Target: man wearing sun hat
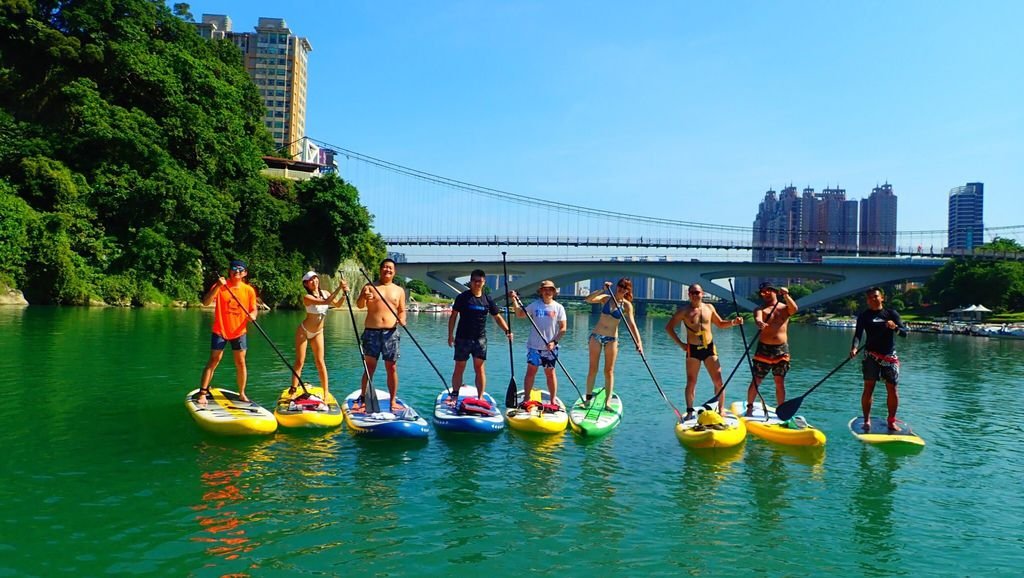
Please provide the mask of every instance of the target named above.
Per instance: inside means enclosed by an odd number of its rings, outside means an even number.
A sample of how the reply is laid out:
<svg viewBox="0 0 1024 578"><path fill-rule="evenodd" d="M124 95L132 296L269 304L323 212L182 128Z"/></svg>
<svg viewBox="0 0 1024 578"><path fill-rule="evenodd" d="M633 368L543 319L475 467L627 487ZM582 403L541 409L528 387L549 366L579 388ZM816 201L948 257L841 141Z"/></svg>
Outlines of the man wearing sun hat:
<svg viewBox="0 0 1024 578"><path fill-rule="evenodd" d="M553 299L557 294L557 288L552 280L545 280L540 283L537 292L540 298L524 308L514 308L517 318L531 317L534 326L527 340L527 367L524 383L525 400L529 400L536 374L539 368L543 367L552 404L557 395L557 380L555 370L558 351L558 342L565 334L567 327L567 317L564 307ZM514 303L519 302L518 294L512 292Z"/></svg>
<svg viewBox="0 0 1024 578"><path fill-rule="evenodd" d="M247 264L241 260L232 260L229 265L229 279L220 276L204 296L202 302L204 306L215 305L211 341L211 354L201 376L201 382L197 400L197 405L206 405L211 380L226 347L230 342L236 369L236 382L240 399L245 402L249 401L245 394L247 378L246 358L247 342L246 332L248 323L257 319L257 303L255 291L245 280L247 276Z"/></svg>

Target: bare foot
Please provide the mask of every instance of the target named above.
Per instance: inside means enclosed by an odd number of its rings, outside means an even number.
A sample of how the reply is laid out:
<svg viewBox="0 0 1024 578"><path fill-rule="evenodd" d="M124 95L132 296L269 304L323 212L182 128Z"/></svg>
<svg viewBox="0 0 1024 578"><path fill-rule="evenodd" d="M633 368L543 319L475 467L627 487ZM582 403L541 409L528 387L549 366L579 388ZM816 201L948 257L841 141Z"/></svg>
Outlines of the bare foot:
<svg viewBox="0 0 1024 578"><path fill-rule="evenodd" d="M199 391L198 396L196 401L197 405L205 407L207 404L207 394L209 394L209 388L201 388Z"/></svg>
<svg viewBox="0 0 1024 578"><path fill-rule="evenodd" d="M251 403L250 399L244 394L239 394L239 400L242 402L247 403Z"/></svg>
<svg viewBox="0 0 1024 578"><path fill-rule="evenodd" d="M871 423L869 418L865 419L862 425L862 430L865 432L870 432L871 428Z"/></svg>
<svg viewBox="0 0 1024 578"><path fill-rule="evenodd" d="M897 424L897 419L893 418L887 420L887 426L890 431L895 432L901 432L902 430Z"/></svg>

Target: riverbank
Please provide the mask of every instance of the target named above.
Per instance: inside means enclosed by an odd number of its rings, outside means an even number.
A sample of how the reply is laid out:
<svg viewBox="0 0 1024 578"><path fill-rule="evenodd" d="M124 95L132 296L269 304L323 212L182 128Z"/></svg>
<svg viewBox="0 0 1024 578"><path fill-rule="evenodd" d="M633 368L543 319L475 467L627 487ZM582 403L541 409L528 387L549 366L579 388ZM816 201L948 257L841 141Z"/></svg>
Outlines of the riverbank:
<svg viewBox="0 0 1024 578"><path fill-rule="evenodd" d="M965 335L985 337L995 337L1017 339L1024 339L1024 323L979 323L924 321L913 321L905 323L913 332ZM814 320L811 324L823 327L853 329L856 325L856 320L852 318L829 318Z"/></svg>

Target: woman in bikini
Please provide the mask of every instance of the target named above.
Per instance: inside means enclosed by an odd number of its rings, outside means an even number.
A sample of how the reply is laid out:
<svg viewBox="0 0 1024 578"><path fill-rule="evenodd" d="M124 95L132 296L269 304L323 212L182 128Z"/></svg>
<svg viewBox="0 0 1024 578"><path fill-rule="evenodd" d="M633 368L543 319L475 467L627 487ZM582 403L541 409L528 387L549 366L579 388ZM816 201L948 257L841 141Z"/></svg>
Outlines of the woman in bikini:
<svg viewBox="0 0 1024 578"><path fill-rule="evenodd" d="M584 403L588 408L593 398L593 392L602 350L605 354L604 372L605 384L605 409L612 410L610 403L614 386L614 366L617 358L618 348L617 342L619 322L625 317L627 329L635 340L638 351L642 353L642 342L635 322L631 279L621 277L616 284L614 300L611 293L611 282L605 282L602 288L594 291L585 298L587 303L602 305L598 321L588 339L589 355L589 366Z"/></svg>
<svg viewBox="0 0 1024 578"><path fill-rule="evenodd" d="M329 294L324 290L320 288L320 279L315 271L308 271L302 278L303 285L307 293L303 298L306 311L306 316L297 328L295 338L296 350L295 373L292 377L292 384L288 393L295 393L299 385L297 375L301 375L306 355L307 345L312 344L313 353L325 399L328 393L328 376L324 356L324 339L323 334L327 312L334 303L339 293L348 293L348 287L343 278L335 292Z"/></svg>

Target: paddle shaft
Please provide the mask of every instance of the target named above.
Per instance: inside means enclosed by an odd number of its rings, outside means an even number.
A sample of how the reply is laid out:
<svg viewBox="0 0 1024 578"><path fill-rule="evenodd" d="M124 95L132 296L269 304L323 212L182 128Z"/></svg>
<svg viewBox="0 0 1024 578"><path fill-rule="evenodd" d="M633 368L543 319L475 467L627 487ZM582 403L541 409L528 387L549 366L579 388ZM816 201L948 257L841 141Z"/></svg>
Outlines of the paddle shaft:
<svg viewBox="0 0 1024 578"><path fill-rule="evenodd" d="M815 390L853 358L848 356L832 370L803 394L795 398L786 401L776 408L776 416L783 421L790 419L795 415L803 401L803 399Z"/></svg>
<svg viewBox="0 0 1024 578"><path fill-rule="evenodd" d="M703 406L708 406L716 400L718 399L722 392L731 380L749 352L749 349L756 343L761 331L760 329L752 336L752 340L747 344L743 355L734 367L720 389L716 391L715 395L703 404ZM776 303L769 312L769 317L773 313L779 303L777 301Z"/></svg>
<svg viewBox="0 0 1024 578"><path fill-rule="evenodd" d="M767 415L768 413L767 405L762 395L756 382L756 375L749 354L749 347L745 338L745 331L742 322L740 325L741 338L744 345L744 357L747 361L751 372L751 383L754 387L756 395L760 399L764 413ZM732 278L729 278L729 284L735 313L738 317L740 316L734 287ZM776 295L776 303L772 310L773 313L778 304L778 295Z"/></svg>
<svg viewBox="0 0 1024 578"><path fill-rule="evenodd" d="M364 269L360 268L360 272L367 279L369 287L370 286L396 319L396 323L403 329L417 347L443 383L446 391L450 394L451 390L447 382L441 373L418 342L406 325L402 324L398 318L398 314L391 305L384 297L379 290L374 284Z"/></svg>
<svg viewBox="0 0 1024 578"><path fill-rule="evenodd" d="M301 377L290 363L286 359L262 327L255 320L250 318L252 323L260 332L280 358L285 365L289 368L298 381L303 390L304 394L308 396L309 393L304 384ZM238 298L227 284L223 285L242 309L245 310L245 306Z"/></svg>
<svg viewBox="0 0 1024 578"><path fill-rule="evenodd" d="M633 340L638 352L654 383L659 393L668 404L676 415L680 423L684 420L680 411L674 405L666 395L661 387L640 346L639 342L627 325L627 331ZM621 306L611 289L608 289L608 293L618 309L622 311Z"/></svg>
<svg viewBox="0 0 1024 578"><path fill-rule="evenodd" d="M517 404L518 390L514 373L513 345L511 339L508 339L510 371L510 379L508 387L506 391L505 402L506 407L513 407ZM511 306L512 302L510 296L508 282L508 277L506 259L506 252L502 251L503 272L505 289L506 305L506 322L510 331L512 326L511 321Z"/></svg>
<svg viewBox="0 0 1024 578"><path fill-rule="evenodd" d="M367 380L367 387L363 395L366 408L369 413L378 413L380 409L379 403L362 347L357 325L350 299L348 292L345 292L345 298L350 318L356 338L357 348L359 352L361 361L364 367L364 374Z"/></svg>
<svg viewBox="0 0 1024 578"><path fill-rule="evenodd" d="M552 352L555 360L558 365L562 370L566 377L573 386L580 398L583 398L583 395L575 382L560 360L558 355ZM530 316L522 302L516 295L515 300L524 311L526 317L530 322L536 332L542 336L541 332L535 321ZM551 400L553 404L555 400Z"/></svg>

